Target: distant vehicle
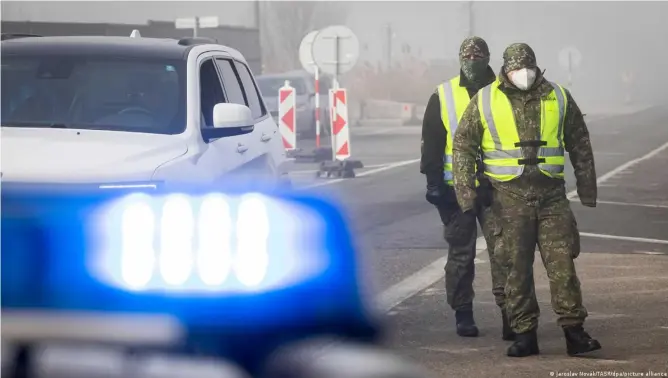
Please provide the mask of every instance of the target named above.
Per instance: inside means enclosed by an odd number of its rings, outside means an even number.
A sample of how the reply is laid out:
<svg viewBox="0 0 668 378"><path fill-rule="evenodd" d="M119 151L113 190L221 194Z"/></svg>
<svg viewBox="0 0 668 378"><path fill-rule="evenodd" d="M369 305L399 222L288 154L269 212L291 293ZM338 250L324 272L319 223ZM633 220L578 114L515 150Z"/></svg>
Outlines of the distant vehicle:
<svg viewBox="0 0 668 378"><path fill-rule="evenodd" d="M285 73L257 76L258 85L270 112L278 124L278 93L280 88L284 86L285 81L288 80L291 86L295 88L296 93L297 111L296 119L297 123L297 133L303 135L311 137L315 135L316 131L315 108L315 81L313 76L305 71L291 71ZM327 76L322 76L319 78L321 135L329 135L330 131L328 107L328 94L331 87L331 78Z"/></svg>
<svg viewBox="0 0 668 378"><path fill-rule="evenodd" d="M82 184L110 188L158 186L183 183L220 184L248 174L278 183L284 179L285 153L277 127L261 97L245 58L237 51L205 38L166 39L144 38L133 32L133 37L88 36L44 37L29 35L4 35L1 43L2 61L2 105L1 116L2 134L3 184Z"/></svg>

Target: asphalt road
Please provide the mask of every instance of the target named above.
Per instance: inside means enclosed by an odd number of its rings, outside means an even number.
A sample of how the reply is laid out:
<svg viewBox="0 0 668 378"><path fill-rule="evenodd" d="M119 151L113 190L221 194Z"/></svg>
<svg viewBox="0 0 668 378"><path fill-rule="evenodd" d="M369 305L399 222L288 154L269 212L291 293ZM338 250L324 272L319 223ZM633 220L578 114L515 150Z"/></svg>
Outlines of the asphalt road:
<svg viewBox="0 0 668 378"><path fill-rule="evenodd" d="M445 304L442 279L445 248L438 216L434 208L424 201L425 181L418 168L420 127L357 128L352 130L352 158L362 161L367 167L359 170L355 179L316 179L314 173L316 164L294 164L292 176L297 186L323 192L338 199L347 211L368 267L366 275L372 282L382 305L387 308L395 326L390 345L405 355L432 369L439 377L484 376L495 377L516 376L537 377L570 372L611 371L668 373L668 167L668 109L653 108L633 114L590 117L589 123L599 181L599 205L594 209L582 207L575 194L571 195L582 238L582 254L577 263L590 316L586 328L602 342L604 349L589 359L566 357L563 337L556 326L549 302L549 288L538 258L536 283L542 310L540 334L541 356L518 360L505 357L506 342L501 341L498 311L493 303L485 246L479 243L478 274L476 280L476 315L482 334L478 339L461 339L454 334L454 318ZM568 169L568 188L574 190L574 178ZM310 148L307 140L301 145L306 149Z"/></svg>

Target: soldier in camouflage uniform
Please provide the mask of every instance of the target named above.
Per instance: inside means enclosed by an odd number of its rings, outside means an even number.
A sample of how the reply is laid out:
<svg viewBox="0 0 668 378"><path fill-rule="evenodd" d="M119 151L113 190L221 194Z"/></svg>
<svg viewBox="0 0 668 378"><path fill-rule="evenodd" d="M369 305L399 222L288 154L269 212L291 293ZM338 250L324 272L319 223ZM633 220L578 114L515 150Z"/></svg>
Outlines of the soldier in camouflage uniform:
<svg viewBox="0 0 668 378"><path fill-rule="evenodd" d="M490 205L491 197L491 187L487 178L479 174L478 198L475 215L470 217L460 211L453 188L452 171L452 141L457 125L457 115L461 116L471 98L481 88L493 82L496 78L494 71L489 66L489 50L485 41L478 37L469 37L462 42L459 55L461 67L460 75L451 79L438 87L429 99L423 120L421 172L427 176L427 190L426 199L437 208L444 227L444 237L448 244L447 262L445 268L446 301L455 312L457 334L466 337L474 337L478 335L478 329L473 318L473 310L475 265L477 230L476 217L480 225L488 247L493 286L492 290L497 304L502 309L503 329L502 336L504 340L512 340L514 336L503 310L505 275L494 259L494 222Z"/></svg>
<svg viewBox="0 0 668 378"><path fill-rule="evenodd" d="M512 329L516 332L516 340L507 351L508 356L521 357L539 353L536 331L538 325L539 309L535 294L533 272L535 250L537 244L549 278L553 309L559 315L558 324L563 327L569 356L600 349L600 343L588 335L582 327L588 312L583 305L579 279L576 274L574 262L580 251L579 231L567 197L563 176L564 150L568 151L577 182L577 190L582 205L596 207L597 187L594 160L588 131L580 109L568 91L544 78L537 65L534 51L526 43L511 44L504 52L504 63L496 82L481 90L471 101L462 117L454 139L454 172L457 200L464 212L474 209L477 196L473 181L478 150L482 148L486 161L500 163L495 168L485 163L485 174L492 178L493 192L492 208L497 218L495 254L508 273L505 289L507 311ZM558 148L546 148L549 140L560 143ZM505 146L499 136L505 131ZM509 178L502 173L493 173L513 171ZM495 153L505 154L503 158L493 157ZM508 143L508 135L517 142ZM552 116L552 124L545 120Z"/></svg>

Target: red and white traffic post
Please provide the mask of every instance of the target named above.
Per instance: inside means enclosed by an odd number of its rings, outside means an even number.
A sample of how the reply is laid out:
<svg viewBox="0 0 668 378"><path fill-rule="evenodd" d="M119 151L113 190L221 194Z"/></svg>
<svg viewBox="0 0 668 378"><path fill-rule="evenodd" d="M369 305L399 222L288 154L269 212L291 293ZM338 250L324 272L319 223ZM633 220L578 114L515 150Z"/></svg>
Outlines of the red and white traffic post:
<svg viewBox="0 0 668 378"><path fill-rule="evenodd" d="M350 160L351 152L351 144L349 126L347 92L345 88L339 88L337 80L334 80L334 88L329 91L329 108L332 151L332 161L322 163L319 171L318 176L322 175L349 178L355 177L354 169L364 167L360 160Z"/></svg>
<svg viewBox="0 0 668 378"><path fill-rule="evenodd" d="M332 92L332 105L331 103L332 111L331 124L332 146L334 153L334 159L341 161L348 159L351 155L350 146L350 138L348 116L348 110L347 93L346 89L337 87Z"/></svg>
<svg viewBox="0 0 668 378"><path fill-rule="evenodd" d="M279 89L278 119L279 123L279 130L285 150L289 152L296 150L297 139L296 134L296 97L295 88L291 87L289 81L286 79L284 86Z"/></svg>
<svg viewBox="0 0 668 378"><path fill-rule="evenodd" d="M314 66L314 71L315 93L314 97L315 101L315 115L316 137L316 148L320 148L320 136L321 132L320 115L320 106L319 75L319 70L317 66Z"/></svg>

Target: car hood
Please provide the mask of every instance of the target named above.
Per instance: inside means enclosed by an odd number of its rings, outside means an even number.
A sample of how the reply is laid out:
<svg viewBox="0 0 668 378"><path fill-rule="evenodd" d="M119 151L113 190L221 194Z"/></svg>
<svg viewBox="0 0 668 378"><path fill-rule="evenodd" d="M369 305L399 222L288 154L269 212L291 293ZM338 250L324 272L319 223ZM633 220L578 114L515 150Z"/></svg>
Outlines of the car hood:
<svg viewBox="0 0 668 378"><path fill-rule="evenodd" d="M2 176L3 182L52 183L93 183L139 181L150 180L156 168L162 164L187 153L187 145L176 136L110 131L49 129L39 128L8 128L2 128L1 148Z"/></svg>

